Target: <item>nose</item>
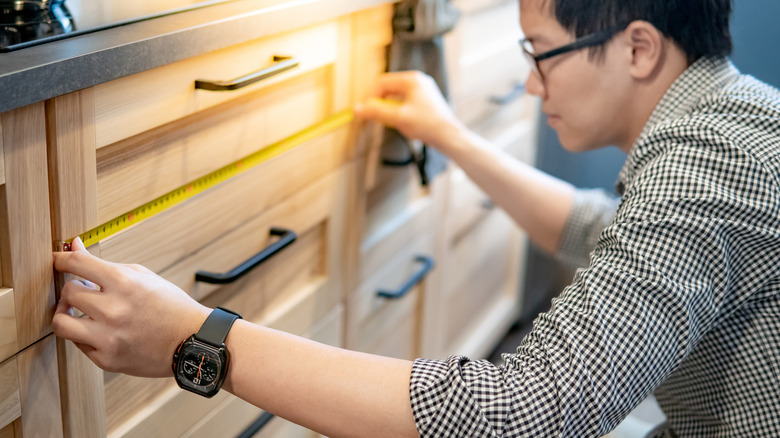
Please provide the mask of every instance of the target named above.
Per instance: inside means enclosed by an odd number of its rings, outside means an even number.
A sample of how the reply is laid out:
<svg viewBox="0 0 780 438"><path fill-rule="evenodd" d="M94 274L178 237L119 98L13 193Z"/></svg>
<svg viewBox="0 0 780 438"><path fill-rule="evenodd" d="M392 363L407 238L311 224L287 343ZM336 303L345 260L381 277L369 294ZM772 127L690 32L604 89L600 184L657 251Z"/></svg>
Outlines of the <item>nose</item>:
<svg viewBox="0 0 780 438"><path fill-rule="evenodd" d="M539 74L534 71L531 71L526 80L526 91L531 94L543 98L545 93L545 87L543 82Z"/></svg>

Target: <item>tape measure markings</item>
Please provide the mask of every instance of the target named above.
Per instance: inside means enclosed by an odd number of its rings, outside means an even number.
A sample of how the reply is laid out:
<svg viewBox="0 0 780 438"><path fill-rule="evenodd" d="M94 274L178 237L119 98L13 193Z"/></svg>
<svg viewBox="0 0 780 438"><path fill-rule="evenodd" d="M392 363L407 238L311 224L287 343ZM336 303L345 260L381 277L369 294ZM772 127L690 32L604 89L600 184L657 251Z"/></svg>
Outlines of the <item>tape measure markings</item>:
<svg viewBox="0 0 780 438"><path fill-rule="evenodd" d="M353 117L352 111L345 110L325 120L227 165L156 198L84 233L79 235L85 246L89 246L159 213L231 178L247 171L264 162L319 136L334 130L352 121ZM70 250L70 243L60 241L60 245L63 250Z"/></svg>

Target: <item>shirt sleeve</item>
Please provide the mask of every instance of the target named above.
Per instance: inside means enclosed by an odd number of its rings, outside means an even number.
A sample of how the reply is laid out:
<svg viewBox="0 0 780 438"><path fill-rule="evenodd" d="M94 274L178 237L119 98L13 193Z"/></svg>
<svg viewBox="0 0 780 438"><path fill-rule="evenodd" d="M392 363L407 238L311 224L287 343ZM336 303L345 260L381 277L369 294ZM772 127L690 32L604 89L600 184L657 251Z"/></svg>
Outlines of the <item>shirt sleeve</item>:
<svg viewBox="0 0 780 438"><path fill-rule="evenodd" d="M573 281L552 304L550 311L537 316L532 330L513 354L505 354L502 366L455 355L444 361L418 359L414 364L410 384L410 399L420 437L580 437L601 436L610 431L678 367L723 312L733 305L735 298L759 286L733 281L737 278L758 283L762 279L739 272L733 254L746 255L734 247L746 241L764 239L760 229L733 218L734 202L751 212L756 204L715 190L697 169L689 167L684 154L654 165L648 173L663 172L668 179L681 181L679 192L668 188L663 180L641 181L625 195L615 220L601 233L587 268L579 269Z"/></svg>
<svg viewBox="0 0 780 438"><path fill-rule="evenodd" d="M574 266L580 267L588 265L591 251L595 248L600 234L614 219L619 203L619 197L611 196L602 189L579 189L575 194L571 211L567 219L560 241L559 246L555 255L559 260Z"/></svg>

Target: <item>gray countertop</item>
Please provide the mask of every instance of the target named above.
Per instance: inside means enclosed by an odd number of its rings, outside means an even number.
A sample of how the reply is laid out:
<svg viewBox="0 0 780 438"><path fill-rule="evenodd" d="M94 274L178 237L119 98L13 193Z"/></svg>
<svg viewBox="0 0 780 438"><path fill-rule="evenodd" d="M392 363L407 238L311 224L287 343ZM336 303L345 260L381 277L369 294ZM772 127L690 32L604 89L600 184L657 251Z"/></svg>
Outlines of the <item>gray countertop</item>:
<svg viewBox="0 0 780 438"><path fill-rule="evenodd" d="M242 0L162 17L5 53L0 53L0 112L47 99L242 42L330 19L365 8L388 2L383 0Z"/></svg>

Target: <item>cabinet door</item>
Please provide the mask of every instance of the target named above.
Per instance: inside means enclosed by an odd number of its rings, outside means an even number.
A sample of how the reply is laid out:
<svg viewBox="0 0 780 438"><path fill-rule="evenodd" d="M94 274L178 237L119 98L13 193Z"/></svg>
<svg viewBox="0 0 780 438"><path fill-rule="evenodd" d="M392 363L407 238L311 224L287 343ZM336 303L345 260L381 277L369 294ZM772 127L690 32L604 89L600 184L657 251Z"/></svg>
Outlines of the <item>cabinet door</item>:
<svg viewBox="0 0 780 438"><path fill-rule="evenodd" d="M0 114L0 144L4 181L0 188L0 263L2 271L2 284L6 288L0 288L0 377L3 382L0 394L0 430L10 435L12 429L15 437L31 437L35 436L58 437L63 436L56 351L54 337L50 335L55 301L52 272L50 212L46 157L45 107L42 102Z"/></svg>

